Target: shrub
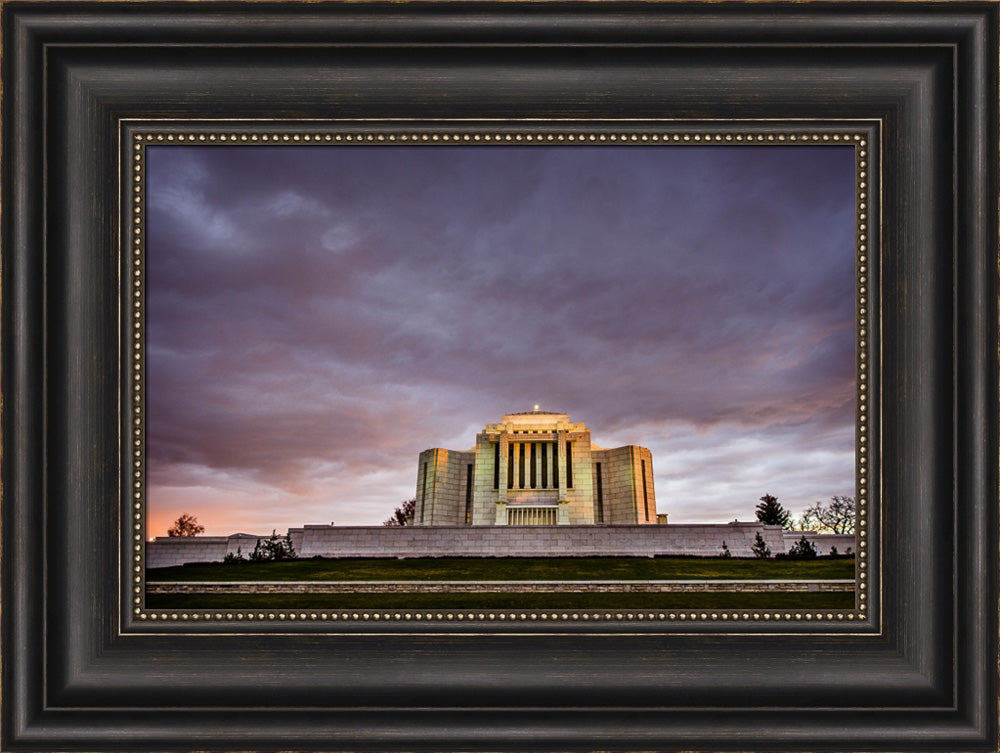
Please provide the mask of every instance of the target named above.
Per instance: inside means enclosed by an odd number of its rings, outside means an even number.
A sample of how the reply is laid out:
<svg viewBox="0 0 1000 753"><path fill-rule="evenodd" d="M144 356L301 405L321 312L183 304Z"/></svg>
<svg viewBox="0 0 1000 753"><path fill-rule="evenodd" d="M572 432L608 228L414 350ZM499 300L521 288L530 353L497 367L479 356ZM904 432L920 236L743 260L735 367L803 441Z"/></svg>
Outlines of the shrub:
<svg viewBox="0 0 1000 753"><path fill-rule="evenodd" d="M836 547L837 546L831 546L831 548L829 554L832 558L838 556L838 551Z"/></svg>
<svg viewBox="0 0 1000 753"><path fill-rule="evenodd" d="M759 532L755 536L755 543L752 548L755 557L762 559L769 558L771 557L771 552L769 548Z"/></svg>
<svg viewBox="0 0 1000 753"><path fill-rule="evenodd" d="M246 558L242 554L241 547L238 547L235 553L230 552L225 555L224 559L224 563L230 564L241 563L246 562Z"/></svg>
<svg viewBox="0 0 1000 753"><path fill-rule="evenodd" d="M788 550L788 557L796 559L815 558L817 555L817 551L814 545L803 534L800 539Z"/></svg>
<svg viewBox="0 0 1000 753"><path fill-rule="evenodd" d="M279 537L273 529L271 537L264 540L257 539L255 548L248 558L252 562L275 561L296 559L296 555L289 536L287 535Z"/></svg>
<svg viewBox="0 0 1000 753"><path fill-rule="evenodd" d="M724 540L722 543L722 548L721 557L726 558L731 558L732 556L731 552L727 545L727 544Z"/></svg>

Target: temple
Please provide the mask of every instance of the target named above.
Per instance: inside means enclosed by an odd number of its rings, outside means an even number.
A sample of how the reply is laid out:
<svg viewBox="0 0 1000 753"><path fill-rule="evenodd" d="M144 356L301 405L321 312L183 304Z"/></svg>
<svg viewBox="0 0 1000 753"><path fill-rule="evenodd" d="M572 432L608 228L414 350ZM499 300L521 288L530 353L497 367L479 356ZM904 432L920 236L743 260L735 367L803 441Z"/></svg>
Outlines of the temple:
<svg viewBox="0 0 1000 753"><path fill-rule="evenodd" d="M820 554L851 553L856 545L853 534L822 534L796 531L784 532L780 526L753 522L665 525L667 516L656 511L651 452L635 444L608 450L591 443L590 430L582 423L571 422L568 414L536 410L506 415L477 434L475 446L465 452L433 447L419 454L413 525L395 526L341 526L319 524L287 529L298 558L513 557L588 557L725 556L753 558L761 541L775 554L787 552L805 535ZM221 562L228 555L252 551L255 541L266 537L237 534L227 537L159 537L145 544L147 569L193 562Z"/></svg>
<svg viewBox="0 0 1000 753"><path fill-rule="evenodd" d="M413 526L440 526L657 524L651 451L633 444L606 450L592 443L590 431L583 423L571 422L568 414L536 410L505 415L500 423L486 425L472 449L465 451L431 448L419 455Z"/></svg>

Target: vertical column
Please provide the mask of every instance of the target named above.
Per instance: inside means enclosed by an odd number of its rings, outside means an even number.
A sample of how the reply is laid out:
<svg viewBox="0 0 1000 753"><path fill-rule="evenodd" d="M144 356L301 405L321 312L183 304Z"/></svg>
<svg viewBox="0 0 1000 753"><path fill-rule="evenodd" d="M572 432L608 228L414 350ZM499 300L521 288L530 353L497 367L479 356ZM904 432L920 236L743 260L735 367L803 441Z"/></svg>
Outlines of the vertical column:
<svg viewBox="0 0 1000 753"><path fill-rule="evenodd" d="M540 456L539 447L539 443L535 442L530 442L530 461L531 465L530 476L530 487L534 489L538 487L540 483L539 476L540 476L539 469Z"/></svg>
<svg viewBox="0 0 1000 753"><path fill-rule="evenodd" d="M501 431L499 439L499 470L498 470L500 482L498 485L498 499L504 502L507 498L508 479L508 456L509 448L508 437L506 431Z"/></svg>
<svg viewBox="0 0 1000 753"><path fill-rule="evenodd" d="M518 489L524 489L526 486L525 469L525 452L527 443L523 442L517 442L517 460Z"/></svg>
<svg viewBox="0 0 1000 753"><path fill-rule="evenodd" d="M566 433L564 429L557 432L558 439L557 443L558 447L558 468L559 490L559 500L565 500L567 496L567 485L566 438Z"/></svg>

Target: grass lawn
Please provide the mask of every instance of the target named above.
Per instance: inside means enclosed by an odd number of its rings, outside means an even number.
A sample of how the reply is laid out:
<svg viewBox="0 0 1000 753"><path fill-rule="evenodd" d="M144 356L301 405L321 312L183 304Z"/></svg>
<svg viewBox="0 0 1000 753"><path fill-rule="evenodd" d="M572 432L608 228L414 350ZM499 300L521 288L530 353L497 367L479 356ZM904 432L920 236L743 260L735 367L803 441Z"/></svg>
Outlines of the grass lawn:
<svg viewBox="0 0 1000 753"><path fill-rule="evenodd" d="M627 594L589 593L585 594L322 594L198 595L178 594L146 595L146 608L151 609L360 609L673 609L679 608L708 609L849 609L854 607L854 593L695 593Z"/></svg>
<svg viewBox="0 0 1000 753"><path fill-rule="evenodd" d="M302 560L284 562L227 564L209 563L147 570L147 582L187 581L397 581L650 580L806 580L853 579L855 559L773 560L678 557L648 558L626 557L570 557L562 558L450 558ZM554 593L349 594L151 594L146 597L147 609L213 609L348 609L352 608L391 609L645 609L704 608L849 609L854 607L854 593Z"/></svg>
<svg viewBox="0 0 1000 753"><path fill-rule="evenodd" d="M191 564L146 570L146 581L316 581L529 580L700 580L757 579L780 580L803 579L854 579L854 558L821 558L809 560L772 560L702 557L656 557L466 558L445 557L440 558L385 559L312 559L281 562L228 564L220 563Z"/></svg>

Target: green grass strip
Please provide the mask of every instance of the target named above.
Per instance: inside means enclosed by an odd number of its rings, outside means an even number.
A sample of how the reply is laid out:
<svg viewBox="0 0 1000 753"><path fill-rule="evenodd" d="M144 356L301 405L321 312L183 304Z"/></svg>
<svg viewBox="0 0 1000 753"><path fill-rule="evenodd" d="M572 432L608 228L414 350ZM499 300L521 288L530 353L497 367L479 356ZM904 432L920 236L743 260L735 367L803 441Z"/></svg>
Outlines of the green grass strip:
<svg viewBox="0 0 1000 753"><path fill-rule="evenodd" d="M581 609L711 608L845 609L854 608L854 593L681 593L647 594L596 593L592 594L300 594L214 595L180 594L147 595L146 609L349 609L353 608L390 609Z"/></svg>
<svg viewBox="0 0 1000 753"><path fill-rule="evenodd" d="M388 559L315 559L280 562L227 564L221 563L192 564L146 570L147 581L325 581L520 580L646 580L751 579L782 580L797 579L822 580L854 578L854 558L822 558L806 560L773 560L688 557L605 557L469 558L444 557L438 558Z"/></svg>

